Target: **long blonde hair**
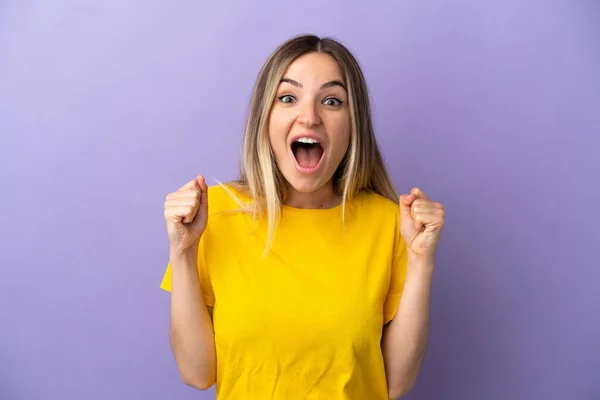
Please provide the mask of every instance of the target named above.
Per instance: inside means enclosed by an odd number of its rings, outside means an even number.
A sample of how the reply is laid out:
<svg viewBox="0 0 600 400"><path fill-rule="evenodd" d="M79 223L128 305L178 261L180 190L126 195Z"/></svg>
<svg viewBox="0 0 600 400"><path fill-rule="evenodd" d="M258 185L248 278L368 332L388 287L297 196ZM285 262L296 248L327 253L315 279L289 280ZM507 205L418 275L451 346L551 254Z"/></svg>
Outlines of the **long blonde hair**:
<svg viewBox="0 0 600 400"><path fill-rule="evenodd" d="M270 248L276 227L280 220L285 192L285 180L278 167L269 141L268 128L269 115L281 78L290 64L302 55L313 52L327 54L333 57L339 65L348 91L348 99L351 122L351 131L349 148L333 177L334 191L343 198L343 211L347 201L351 200L361 192L366 191L374 192L398 204L398 197L389 177L374 134L367 87L363 73L356 59L346 47L332 38L322 38L312 35L302 35L290 39L278 47L268 58L259 73L254 88L243 140L240 177L231 185L251 201L244 203L228 190L243 210L257 216L267 215L268 229L266 252Z"/></svg>

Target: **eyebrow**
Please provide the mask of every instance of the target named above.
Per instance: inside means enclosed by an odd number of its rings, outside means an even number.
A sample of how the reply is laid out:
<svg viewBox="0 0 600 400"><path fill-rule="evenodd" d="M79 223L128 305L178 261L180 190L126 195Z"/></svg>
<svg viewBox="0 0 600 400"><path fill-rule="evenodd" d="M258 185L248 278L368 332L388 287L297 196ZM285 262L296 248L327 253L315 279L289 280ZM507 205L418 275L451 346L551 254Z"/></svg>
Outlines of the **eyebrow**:
<svg viewBox="0 0 600 400"><path fill-rule="evenodd" d="M346 87L341 81L337 80L332 80L334 81L330 81L323 84L320 89L323 89L335 86L339 86L343 88L343 89L347 91ZM281 83L288 83L299 88L303 88L302 84L292 79L288 78L282 78L280 82Z"/></svg>

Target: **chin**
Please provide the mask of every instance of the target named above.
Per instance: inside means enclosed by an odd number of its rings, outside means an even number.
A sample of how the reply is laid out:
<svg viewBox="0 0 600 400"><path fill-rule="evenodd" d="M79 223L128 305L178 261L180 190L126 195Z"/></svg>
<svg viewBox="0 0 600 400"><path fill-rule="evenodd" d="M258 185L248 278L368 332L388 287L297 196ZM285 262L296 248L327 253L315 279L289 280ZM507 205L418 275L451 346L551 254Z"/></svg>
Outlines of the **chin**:
<svg viewBox="0 0 600 400"><path fill-rule="evenodd" d="M325 182L323 180L316 177L302 177L294 176L286 177L284 176L291 187L295 190L302 193L311 193L315 192L324 186Z"/></svg>

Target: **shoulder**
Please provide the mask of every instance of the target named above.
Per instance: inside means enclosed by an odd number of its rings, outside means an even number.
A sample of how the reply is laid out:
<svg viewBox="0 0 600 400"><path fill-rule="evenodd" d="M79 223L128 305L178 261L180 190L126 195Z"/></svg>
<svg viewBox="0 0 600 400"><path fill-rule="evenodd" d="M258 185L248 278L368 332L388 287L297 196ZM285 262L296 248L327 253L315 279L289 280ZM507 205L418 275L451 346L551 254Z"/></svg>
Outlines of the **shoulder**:
<svg viewBox="0 0 600 400"><path fill-rule="evenodd" d="M377 215L393 217L391 216L399 216L399 204L375 192L365 191L358 195L355 200L355 206L358 207L360 211L368 211L370 215L376 216Z"/></svg>
<svg viewBox="0 0 600 400"><path fill-rule="evenodd" d="M248 200L247 196L244 195L241 190L231 183L225 183L223 184L218 184L208 187L208 195L209 213L212 214L236 210L239 210Z"/></svg>

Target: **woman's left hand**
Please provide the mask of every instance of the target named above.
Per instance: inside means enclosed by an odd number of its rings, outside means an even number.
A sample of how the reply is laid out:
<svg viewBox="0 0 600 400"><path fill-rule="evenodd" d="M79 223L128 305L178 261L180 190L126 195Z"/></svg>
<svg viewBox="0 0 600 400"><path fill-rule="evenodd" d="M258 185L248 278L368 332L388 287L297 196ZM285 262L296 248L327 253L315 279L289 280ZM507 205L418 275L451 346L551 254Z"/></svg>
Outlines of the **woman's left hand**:
<svg viewBox="0 0 600 400"><path fill-rule="evenodd" d="M441 204L430 200L419 188L413 188L409 194L404 194L400 196L400 207L401 221L400 232L405 241L409 255L418 259L418 260L433 263L435 255L444 223L445 215L444 208Z"/></svg>

